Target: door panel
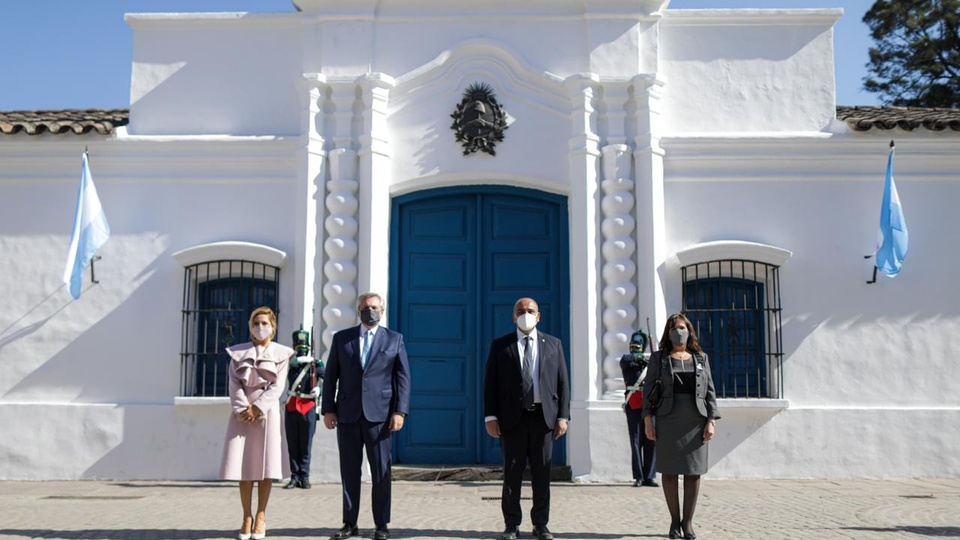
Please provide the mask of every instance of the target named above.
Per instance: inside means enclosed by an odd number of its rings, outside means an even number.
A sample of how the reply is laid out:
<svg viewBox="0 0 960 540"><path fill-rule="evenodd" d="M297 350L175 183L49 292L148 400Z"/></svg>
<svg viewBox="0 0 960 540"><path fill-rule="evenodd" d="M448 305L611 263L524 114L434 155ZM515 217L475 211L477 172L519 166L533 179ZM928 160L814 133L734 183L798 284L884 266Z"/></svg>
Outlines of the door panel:
<svg viewBox="0 0 960 540"><path fill-rule="evenodd" d="M393 256L392 291L396 291L397 309L391 309L392 324L403 333L411 367L412 382L410 420L397 435L397 461L401 463L474 463L477 434L471 419L480 414L474 381L472 356L476 346L476 313L472 306L476 288L476 204L472 198L447 196L422 200L394 207Z"/></svg>
<svg viewBox="0 0 960 540"><path fill-rule="evenodd" d="M394 199L391 241L391 323L404 334L412 371L411 416L396 439L396 460L401 463L465 464L502 462L499 442L486 435L482 415L482 380L489 344L494 338L514 330L512 316L514 301L523 296L535 297L543 314L539 329L567 341L568 300L566 200L561 197L518 188L484 186L479 188L447 188L416 193ZM564 445L557 444L554 462L565 463Z"/></svg>
<svg viewBox="0 0 960 540"><path fill-rule="evenodd" d="M487 345L495 338L514 331L513 310L515 302L522 297L531 297L537 301L541 314L538 330L561 338L566 348L568 339L560 321L568 321L568 311L556 311L561 298L568 298L567 284L563 279L569 266L566 255L566 205L552 204L545 201L508 194L490 194L483 199L481 228L484 240L481 249L481 280L484 305L483 313L484 327L482 332L487 339ZM481 440L480 462L490 464L502 463L502 452L499 440L484 435ZM554 443L554 463L565 463L565 441ZM481 386L486 353L479 360Z"/></svg>

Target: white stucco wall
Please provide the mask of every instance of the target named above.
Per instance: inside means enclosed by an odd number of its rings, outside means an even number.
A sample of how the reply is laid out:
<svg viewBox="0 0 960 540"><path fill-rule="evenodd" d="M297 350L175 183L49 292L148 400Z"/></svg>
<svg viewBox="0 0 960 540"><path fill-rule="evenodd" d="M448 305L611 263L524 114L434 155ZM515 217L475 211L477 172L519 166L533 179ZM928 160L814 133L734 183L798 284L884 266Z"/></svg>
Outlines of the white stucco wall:
<svg viewBox="0 0 960 540"><path fill-rule="evenodd" d="M669 83L664 98L664 117L669 119L667 130L672 133L762 132L819 132L828 127L835 114L836 95L833 59L833 25L843 12L837 9L815 10L668 10L660 29L661 73Z"/></svg>
<svg viewBox="0 0 960 540"><path fill-rule="evenodd" d="M780 271L784 363L784 405L746 400L719 400L723 418L718 424L718 435L710 447L711 477L845 478L850 477L952 477L960 473L960 463L954 450L960 425L960 399L950 388L960 369L951 362L933 361L959 345L956 333L960 318L951 290L952 270L960 261L960 241L943 229L943 217L960 194L960 188L944 159L960 142L942 133L849 133L843 128L828 141L813 137L781 141L726 136L707 141L679 137L666 139L666 219L671 253L709 241L744 240L777 246L793 252ZM888 144L890 136L896 136L895 177L910 232L910 250L902 275L868 284L873 262L862 257L874 251ZM589 431L605 444L583 444L581 456L590 456L588 480L629 479L628 440L621 411L596 403L589 414ZM680 309L680 264L674 259L667 264L666 294L670 313Z"/></svg>
<svg viewBox="0 0 960 540"><path fill-rule="evenodd" d="M198 134L257 135L299 135L300 126L298 81L302 75L300 26L295 18L281 14L223 13L198 16L187 14L146 14L128 15L126 19L134 31L134 40L130 103L131 118L128 133L140 135L194 135Z"/></svg>
<svg viewBox="0 0 960 540"><path fill-rule="evenodd" d="M222 442L216 440L228 408L176 407L173 400L180 394L180 331L184 269L171 256L180 249L216 241L235 240L260 243L294 254L291 208L294 168L288 157L295 148L283 141L184 142L148 143L132 140L122 144L88 141L81 145L64 138L49 140L26 137L4 141L0 156L5 166L0 174L0 209L4 216L0 238L0 295L7 305L0 317L0 357L5 368L0 375L0 411L8 416L8 428L24 436L6 437L0 443L0 477L35 479L72 478L213 478ZM80 301L73 301L63 288L62 275L79 178L80 153L89 145L94 179L113 232L95 266L98 285L91 285L88 269ZM293 331L292 280L281 280L280 331Z"/></svg>
<svg viewBox="0 0 960 540"><path fill-rule="evenodd" d="M569 196L573 411L567 454L575 476L585 481L629 479L626 426L617 399L606 398L602 226L604 215L600 148L625 161L612 179L633 181L637 275L636 324L649 316L657 334L664 314L680 309L680 269L674 253L710 241L749 241L791 252L780 273L783 310L784 394L780 400L720 401L724 417L710 451L713 477L858 477L953 476L960 474L960 400L948 385L960 375L948 354L959 344L960 314L951 294L960 243L943 221L960 195L960 138L953 132L852 133L834 118L832 26L838 10L657 11L662 2L543 0L507 3L303 0L304 14L138 15L127 17L135 35L130 127L113 136L4 136L0 143L0 294L6 301L0 322L0 416L17 436L0 439L0 479L119 478L215 479L227 406L224 400L178 400L183 270L171 254L193 246L231 240L267 245L288 254L281 280L280 332L289 333L307 315L339 321L336 287L387 290L389 197L433 187L491 183L535 188ZM90 146L94 178L114 232L96 266L99 286L87 283L80 302L70 301L60 283L83 146ZM868 285L882 183L889 137L899 143L895 172L912 237L903 275ZM488 81L513 120L496 155L464 157L449 128L451 113L467 84ZM315 440L314 480L336 481L335 437L321 428ZM330 233L343 233L360 251L339 275L328 272ZM369 114L375 89L384 110ZM652 216L640 215L641 204L654 204Z"/></svg>

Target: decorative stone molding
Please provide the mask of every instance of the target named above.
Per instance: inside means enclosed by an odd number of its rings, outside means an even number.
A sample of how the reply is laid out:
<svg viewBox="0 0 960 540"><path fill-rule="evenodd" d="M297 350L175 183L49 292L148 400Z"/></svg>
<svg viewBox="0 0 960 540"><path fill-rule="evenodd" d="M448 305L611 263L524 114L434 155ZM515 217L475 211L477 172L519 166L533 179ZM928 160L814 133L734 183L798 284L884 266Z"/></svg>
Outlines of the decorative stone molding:
<svg viewBox="0 0 960 540"><path fill-rule="evenodd" d="M357 163L357 152L339 147L331 151L329 157L331 179L327 185L328 193L325 199L327 215L324 224L326 235L324 250L327 259L324 265L325 283L323 287L324 306L321 314L325 325L322 336L325 358L335 332L353 325L356 319L354 303L358 295L356 287L358 245L356 239L359 225L357 219L359 183L356 179Z"/></svg>
<svg viewBox="0 0 960 540"><path fill-rule="evenodd" d="M356 94L358 105L355 123L359 125L358 142L359 171L356 177L359 183L359 220L364 226L357 237L358 245L362 247L357 263L361 272L356 282L359 292L373 291L383 295L387 293L389 285L389 235L383 233L390 230L390 189L392 178L390 134L388 127L389 99L396 82L392 77L382 73L368 73L357 80L358 90ZM388 323L389 315L384 318L384 323Z"/></svg>
<svg viewBox="0 0 960 540"><path fill-rule="evenodd" d="M326 159L324 132L325 120L323 112L326 91L325 78L322 74L306 74L301 82L302 116L301 131L304 143L298 151L298 169L294 215L297 223L294 239L299 260L296 267L294 289L294 302L297 318L304 326L316 332L316 312L318 285L318 262L323 258L318 256L319 246L322 236L323 205L320 201L323 195Z"/></svg>
<svg viewBox="0 0 960 540"><path fill-rule="evenodd" d="M779 267L786 263L792 255L792 252L781 248L764 244L744 241L734 241L714 241L697 244L677 252L676 255L681 267L721 259L733 259L755 261L764 263Z"/></svg>
<svg viewBox="0 0 960 540"><path fill-rule="evenodd" d="M638 267L634 281L637 286L637 306L641 315L638 319L650 322L651 340L656 340L660 326L665 319L668 310L662 277L658 271L668 256L664 207L664 150L660 147L662 99L666 82L657 75L639 74L631 80L631 100L627 107L630 112L628 122L632 123L633 175L635 184L633 194L635 200L633 214L636 224L634 236L637 248L633 259Z"/></svg>
<svg viewBox="0 0 960 540"><path fill-rule="evenodd" d="M331 88L333 138L336 147L327 154L331 177L326 185L324 230L325 234L324 249L325 257L324 270L325 282L322 290L324 301L322 312L324 327L321 337L324 349L321 358L326 357L332 340L333 334L354 324L356 320L355 301L357 297L358 255L358 211L359 207L358 154L354 148L351 134L356 88L356 83L344 81L333 83L328 81Z"/></svg>
<svg viewBox="0 0 960 540"><path fill-rule="evenodd" d="M181 266L185 267L209 261L222 260L244 260L253 261L277 267L283 267L287 259L287 254L281 250L260 244L238 241L225 241L200 245L184 249L172 254L174 258Z"/></svg>
<svg viewBox="0 0 960 540"><path fill-rule="evenodd" d="M594 74L577 74L563 81L569 99L570 133L568 144L570 235L570 281L579 285L570 288L570 305L579 307L571 315L571 327L587 330L584 332L574 332L570 338L570 357L580 359L572 365L574 395L578 395L577 384L582 384L579 394L589 400L595 400L602 391L602 353L599 349L600 317L601 301L596 293L600 284L597 261L600 256L598 243L599 233L598 201L600 197L599 160L599 138L596 133L595 96L600 81Z"/></svg>
<svg viewBox="0 0 960 540"><path fill-rule="evenodd" d="M602 270L603 286L602 296L604 333L602 339L604 354L602 365L603 399L616 399L622 396L623 388L619 359L628 349L628 342L637 318L637 310L634 304L637 290L633 281L636 271L636 265L633 260L636 244L632 236L636 223L631 214L634 208L633 182L630 178L632 156L630 147L624 144L612 144L602 148L602 167L603 177L601 185L604 194L601 203L602 218L601 229L604 240L602 246L603 266Z"/></svg>

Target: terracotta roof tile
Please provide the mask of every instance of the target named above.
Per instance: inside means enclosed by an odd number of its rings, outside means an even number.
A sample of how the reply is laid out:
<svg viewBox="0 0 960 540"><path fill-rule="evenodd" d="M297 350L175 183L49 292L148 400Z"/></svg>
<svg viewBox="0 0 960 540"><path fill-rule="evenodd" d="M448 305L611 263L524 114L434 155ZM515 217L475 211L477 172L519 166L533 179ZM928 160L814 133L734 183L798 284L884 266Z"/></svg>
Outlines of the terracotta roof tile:
<svg viewBox="0 0 960 540"><path fill-rule="evenodd" d="M873 128L884 130L899 129L910 131L920 128L936 131L942 131L948 129L955 131L960 131L960 109L921 108L884 106L837 106L837 118L845 122L853 129L859 131L867 131Z"/></svg>
<svg viewBox="0 0 960 540"><path fill-rule="evenodd" d="M0 111L0 134L15 134L21 132L31 135L37 135L45 133L60 134L72 133L77 134L86 134L94 131L100 134L107 135L112 134L116 127L127 125L129 121L129 109L71 109L69 110L10 111Z"/></svg>
<svg viewBox="0 0 960 540"><path fill-rule="evenodd" d="M129 109L74 109L70 110L26 111L0 111L0 134L15 134L21 132L31 135L47 133L56 134L85 134L93 131L105 135L113 134L115 128L129 124ZM951 130L960 132L960 109L917 108L884 106L837 106L837 119L846 122L853 130L866 131L875 128L883 130L897 129L912 130L921 128L936 131Z"/></svg>

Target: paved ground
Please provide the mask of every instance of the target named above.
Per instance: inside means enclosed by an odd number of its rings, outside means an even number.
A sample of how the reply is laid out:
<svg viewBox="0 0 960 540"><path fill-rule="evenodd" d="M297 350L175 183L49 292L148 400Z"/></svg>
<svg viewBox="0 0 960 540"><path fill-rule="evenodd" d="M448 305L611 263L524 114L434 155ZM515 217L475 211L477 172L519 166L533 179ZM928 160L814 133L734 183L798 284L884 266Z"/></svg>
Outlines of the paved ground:
<svg viewBox="0 0 960 540"><path fill-rule="evenodd" d="M697 519L699 539L887 539L945 537L960 538L960 479L921 479L869 481L704 480ZM0 482L0 539L61 539L146 540L235 538L241 520L236 484L207 482ZM396 482L394 489L392 533L396 539L494 539L502 527L499 505L499 485L495 482ZM563 484L554 484L551 527L559 539L611 540L630 538L664 538L669 522L660 489L634 488L625 484ZM308 490L274 490L268 513L268 539L328 538L340 525L340 486L327 484ZM364 484L360 526L362 536L371 537L372 522L369 513L369 484ZM530 508L528 485L524 485L524 512ZM521 529L529 539L528 522Z"/></svg>

